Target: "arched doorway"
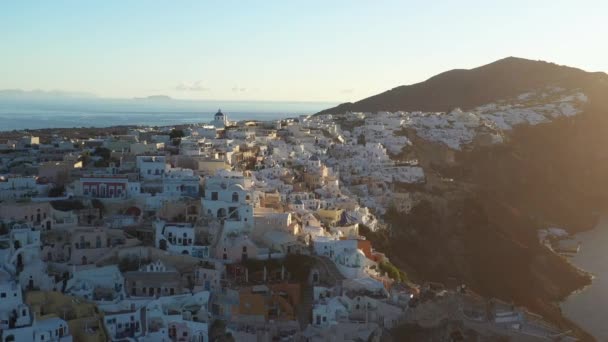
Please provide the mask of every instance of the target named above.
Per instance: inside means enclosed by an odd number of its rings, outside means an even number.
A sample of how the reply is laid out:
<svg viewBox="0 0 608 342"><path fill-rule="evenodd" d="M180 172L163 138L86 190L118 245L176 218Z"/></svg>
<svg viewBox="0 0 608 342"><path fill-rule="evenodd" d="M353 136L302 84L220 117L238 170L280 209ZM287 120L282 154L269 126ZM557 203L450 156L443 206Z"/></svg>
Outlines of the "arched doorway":
<svg viewBox="0 0 608 342"><path fill-rule="evenodd" d="M130 216L140 217L142 211L141 210L140 208L134 206L132 207L131 207L126 210L126 214Z"/></svg>
<svg viewBox="0 0 608 342"><path fill-rule="evenodd" d="M226 210L225 208L221 208L219 209L218 209L217 213L217 217L218 219L222 219L226 217L227 213L226 214Z"/></svg>

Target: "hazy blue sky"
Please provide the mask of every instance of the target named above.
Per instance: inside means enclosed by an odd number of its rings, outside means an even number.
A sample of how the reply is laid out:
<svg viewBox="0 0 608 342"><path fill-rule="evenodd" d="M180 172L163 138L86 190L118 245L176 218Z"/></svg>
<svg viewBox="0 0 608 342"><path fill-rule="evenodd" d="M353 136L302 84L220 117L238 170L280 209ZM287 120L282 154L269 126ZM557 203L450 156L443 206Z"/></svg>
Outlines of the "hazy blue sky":
<svg viewBox="0 0 608 342"><path fill-rule="evenodd" d="M45 1L9 0L0 2L0 89L10 88L81 91L108 97L125 97L165 94L180 98L211 99L230 99L352 101L404 84L418 82L446 69L475 67L509 55L544 60L580 67L590 71L608 71L608 22L608 1L462 1L310 1L180 1L81 1Z"/></svg>

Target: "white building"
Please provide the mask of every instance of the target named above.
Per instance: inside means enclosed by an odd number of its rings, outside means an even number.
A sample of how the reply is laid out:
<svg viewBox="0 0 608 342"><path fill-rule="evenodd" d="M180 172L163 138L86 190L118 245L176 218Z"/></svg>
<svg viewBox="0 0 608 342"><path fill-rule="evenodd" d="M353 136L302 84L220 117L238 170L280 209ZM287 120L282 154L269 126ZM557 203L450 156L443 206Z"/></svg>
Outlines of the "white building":
<svg viewBox="0 0 608 342"><path fill-rule="evenodd" d="M340 240L336 239L336 236L329 237L321 236L312 236L314 252L318 255L326 256L332 260L342 275L347 279L351 279L363 277L367 277L368 275L366 270L375 263L367 258L363 252L358 249L358 241L354 239Z"/></svg>
<svg viewBox="0 0 608 342"><path fill-rule="evenodd" d="M80 179L76 186L76 195L78 195L93 198L113 198L115 199L126 198L128 194L129 182L128 178L126 176L116 175L91 175L80 178Z"/></svg>
<svg viewBox="0 0 608 342"><path fill-rule="evenodd" d="M214 120L210 123L216 128L224 128L226 125L227 127L228 119L227 115L226 115L219 110L218 111L214 116Z"/></svg>
<svg viewBox="0 0 608 342"><path fill-rule="evenodd" d="M350 279L369 276L366 272L366 268L370 266L368 260L365 255L362 251L356 248L349 248L339 252L334 256L333 260L341 274L345 277Z"/></svg>
<svg viewBox="0 0 608 342"><path fill-rule="evenodd" d="M253 199L251 191L245 187L246 181L243 176L237 173L223 172L219 172L217 176L206 178L204 196L202 200L202 208L204 213L223 222L223 234L250 232L254 226L253 211Z"/></svg>
<svg viewBox="0 0 608 342"><path fill-rule="evenodd" d="M6 330L2 331L2 340L6 342L15 341L49 342L71 342L72 340L67 322L62 319L55 317L37 321L29 326Z"/></svg>
<svg viewBox="0 0 608 342"><path fill-rule="evenodd" d="M176 269L172 267L167 267L159 258L158 260L142 266L139 269L139 271L144 272L174 272L177 270Z"/></svg>
<svg viewBox="0 0 608 342"><path fill-rule="evenodd" d="M138 310L131 311L114 313L105 313L104 319L104 323L106 330L112 338L112 340L117 340L143 336L143 329L141 319L143 314Z"/></svg>
<svg viewBox="0 0 608 342"><path fill-rule="evenodd" d="M163 194L170 196L183 196L198 197L199 191L199 176L194 174L194 171L190 169L174 168L169 168L164 174L162 178L163 184Z"/></svg>
<svg viewBox="0 0 608 342"><path fill-rule="evenodd" d="M215 139L217 133L216 132L216 126L214 125L202 125L204 126L196 127L192 128L192 134L201 138L211 139ZM224 119L226 119L225 115L224 114Z"/></svg>
<svg viewBox="0 0 608 342"><path fill-rule="evenodd" d="M18 176L9 176L7 177L0 177L0 200L17 199L23 198L32 197L36 195L40 192L45 190L40 188L36 182L36 177Z"/></svg>
<svg viewBox="0 0 608 342"><path fill-rule="evenodd" d="M348 310L346 306L342 303L338 297L334 297L324 300L317 304L313 305L313 314L312 312L313 320L312 325L319 327L326 327L330 325L334 325L339 322L348 320Z"/></svg>
<svg viewBox="0 0 608 342"><path fill-rule="evenodd" d="M0 301L3 305L0 305L0 330L5 330L11 328L27 326L31 324L32 322L30 311L28 306L23 301L21 288L17 282L13 281L6 281L0 284Z"/></svg>
<svg viewBox="0 0 608 342"><path fill-rule="evenodd" d="M94 294L96 289L108 292L112 294L113 300L120 301L127 297L124 288L124 277L116 265L107 266L77 271L72 274L72 278L68 280L65 288L67 293L71 295L81 297L88 300L96 300ZM59 283L58 288L61 286Z"/></svg>
<svg viewBox="0 0 608 342"><path fill-rule="evenodd" d="M168 251L172 254L192 254L192 248L195 244L195 230L192 224L186 223L166 223L163 221L158 221L154 223L155 229L156 247Z"/></svg>
<svg viewBox="0 0 608 342"><path fill-rule="evenodd" d="M157 248L168 251L169 253L177 255L181 254L194 256L200 258L209 258L209 246L196 244L196 232L194 226L188 223L167 223L163 221L157 221L154 223L155 231L155 244Z"/></svg>
<svg viewBox="0 0 608 342"><path fill-rule="evenodd" d="M140 177L145 180L160 180L165 173L169 170L170 165L166 163L166 156L136 156L136 164L139 171Z"/></svg>

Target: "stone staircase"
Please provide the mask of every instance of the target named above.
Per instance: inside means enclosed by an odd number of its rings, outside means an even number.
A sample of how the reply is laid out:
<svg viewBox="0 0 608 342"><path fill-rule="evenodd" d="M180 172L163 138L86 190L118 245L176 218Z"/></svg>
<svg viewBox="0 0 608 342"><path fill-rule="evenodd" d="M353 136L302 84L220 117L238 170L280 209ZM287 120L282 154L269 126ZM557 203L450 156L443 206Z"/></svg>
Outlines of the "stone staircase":
<svg viewBox="0 0 608 342"><path fill-rule="evenodd" d="M320 256L316 255L318 256L314 256L324 273L326 282L328 282L330 286L341 285L341 281L345 279L338 269L334 262L330 259L324 256Z"/></svg>
<svg viewBox="0 0 608 342"><path fill-rule="evenodd" d="M297 316L301 331L305 329L311 321L312 316L313 296L313 287L308 284L302 284L302 291L300 297L300 303L297 308Z"/></svg>

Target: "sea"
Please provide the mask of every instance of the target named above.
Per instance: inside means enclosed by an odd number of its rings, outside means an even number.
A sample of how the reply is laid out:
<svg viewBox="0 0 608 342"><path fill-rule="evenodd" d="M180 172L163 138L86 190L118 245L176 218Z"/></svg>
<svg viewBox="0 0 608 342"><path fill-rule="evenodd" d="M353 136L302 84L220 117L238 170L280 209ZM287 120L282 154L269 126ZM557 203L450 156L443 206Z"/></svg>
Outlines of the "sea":
<svg viewBox="0 0 608 342"><path fill-rule="evenodd" d="M240 101L187 100L165 99L111 99L89 98L0 98L0 131L49 128L104 127L122 125L168 126L179 124L210 122L219 108L228 116L229 120L271 120L315 113L324 109L332 107L337 103L323 102Z"/></svg>
<svg viewBox="0 0 608 342"><path fill-rule="evenodd" d="M608 341L608 248L608 215L604 215L600 220L597 226L592 230L578 234L574 237L581 242L581 250L571 258L571 262L578 267L593 274L594 278L591 285L572 294L561 305L562 313L592 335L599 341Z"/></svg>

